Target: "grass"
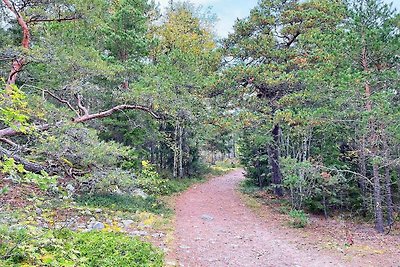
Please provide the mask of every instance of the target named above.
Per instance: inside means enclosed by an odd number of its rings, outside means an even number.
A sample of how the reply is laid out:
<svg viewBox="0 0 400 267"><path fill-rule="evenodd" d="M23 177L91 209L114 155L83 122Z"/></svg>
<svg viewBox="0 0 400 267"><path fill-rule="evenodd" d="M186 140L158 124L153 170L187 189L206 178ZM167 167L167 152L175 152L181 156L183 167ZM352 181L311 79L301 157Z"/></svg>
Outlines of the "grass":
<svg viewBox="0 0 400 267"><path fill-rule="evenodd" d="M176 179L172 179L168 180L168 185L169 191L168 195L172 195L173 194L182 192L186 190L191 186L195 184L204 182L207 180L206 179L202 177L200 178L192 178Z"/></svg>
<svg viewBox="0 0 400 267"><path fill-rule="evenodd" d="M75 199L78 205L94 208L107 208L115 211L130 212L134 212L138 211L143 212L151 212L157 214L170 214L171 210L162 202L151 196L144 198L140 196L121 195L111 194L98 194L96 195L81 195Z"/></svg>

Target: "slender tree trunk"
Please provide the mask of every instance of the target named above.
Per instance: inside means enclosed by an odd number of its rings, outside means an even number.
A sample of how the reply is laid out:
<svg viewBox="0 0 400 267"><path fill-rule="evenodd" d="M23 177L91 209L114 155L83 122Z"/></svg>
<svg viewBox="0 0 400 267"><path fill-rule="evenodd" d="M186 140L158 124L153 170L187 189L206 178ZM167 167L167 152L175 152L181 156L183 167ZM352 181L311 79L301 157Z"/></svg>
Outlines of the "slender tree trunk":
<svg viewBox="0 0 400 267"><path fill-rule="evenodd" d="M179 126L179 173L178 171L179 178L183 178L183 127L181 126Z"/></svg>
<svg viewBox="0 0 400 267"><path fill-rule="evenodd" d="M365 145L365 135L362 136L360 151L359 164L360 173L362 177L360 178L359 183L360 188L362 197L362 209L363 215L364 217L368 214L367 213L368 206L366 192L367 194L366 184L367 168L366 164Z"/></svg>
<svg viewBox="0 0 400 267"><path fill-rule="evenodd" d="M16 18L19 25L21 27L23 36L22 37L22 42L21 44L23 48L28 49L29 49L30 41L30 31L26 22L23 17L15 8L11 1L7 0L3 0L3 2L8 9L13 13ZM12 65L12 69L9 74L7 80L7 90L11 90L11 87L8 85L12 85L15 84L17 77L18 73L22 71L23 67L25 64L25 59L22 55L22 57L17 58L13 61Z"/></svg>
<svg viewBox="0 0 400 267"><path fill-rule="evenodd" d="M394 210L392 197L391 182L390 169L387 165L385 168L385 178L386 196L386 200L388 216L387 221L388 219L388 225L392 225L393 221L393 212Z"/></svg>
<svg viewBox="0 0 400 267"><path fill-rule="evenodd" d="M374 186L374 194L375 222L375 226L376 230L380 233L384 233L383 216L382 208L381 191L379 168L378 164L374 163L373 166Z"/></svg>
<svg viewBox="0 0 400 267"><path fill-rule="evenodd" d="M280 128L279 124L276 124L273 129L272 131L273 141L268 150L270 164L272 176L272 183L275 187L274 191L277 196L283 196L282 183L282 175L279 162L280 155L279 148L279 134Z"/></svg>
<svg viewBox="0 0 400 267"><path fill-rule="evenodd" d="M388 221L388 225L392 225L393 221L393 208L392 191L392 187L391 189L392 183L390 173L390 166L386 165L385 168L385 180L386 198L386 202L388 215L387 219ZM390 157L390 151L387 137L385 132L384 131L383 127L382 126L383 138L383 142L385 158L385 161L388 161Z"/></svg>
<svg viewBox="0 0 400 267"><path fill-rule="evenodd" d="M398 195L399 202L398 205L398 211L400 214L400 167L398 167L397 170L397 179Z"/></svg>
<svg viewBox="0 0 400 267"><path fill-rule="evenodd" d="M178 124L177 122L175 126L174 139L174 148L173 165L173 176L175 179L178 175L177 171L178 161L178 146L177 142L178 130Z"/></svg>

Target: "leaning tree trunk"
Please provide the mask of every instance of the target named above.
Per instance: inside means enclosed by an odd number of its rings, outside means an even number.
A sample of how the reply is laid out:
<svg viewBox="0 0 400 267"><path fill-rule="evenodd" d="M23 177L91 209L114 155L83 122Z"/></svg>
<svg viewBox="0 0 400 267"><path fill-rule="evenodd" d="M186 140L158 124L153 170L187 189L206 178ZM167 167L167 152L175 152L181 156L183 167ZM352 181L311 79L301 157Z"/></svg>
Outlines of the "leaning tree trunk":
<svg viewBox="0 0 400 267"><path fill-rule="evenodd" d="M280 155L279 148L279 134L280 128L279 124L276 124L273 129L272 132L273 141L268 150L270 164L272 177L272 183L274 186L274 191L277 196L283 196L282 183L282 173L280 168L279 159Z"/></svg>
<svg viewBox="0 0 400 267"><path fill-rule="evenodd" d="M16 154L2 147L0 147L0 158L4 156L14 159L17 162L15 163L21 164L23 165L25 170L36 173L40 173L40 172L45 170L45 168L39 164L31 162Z"/></svg>

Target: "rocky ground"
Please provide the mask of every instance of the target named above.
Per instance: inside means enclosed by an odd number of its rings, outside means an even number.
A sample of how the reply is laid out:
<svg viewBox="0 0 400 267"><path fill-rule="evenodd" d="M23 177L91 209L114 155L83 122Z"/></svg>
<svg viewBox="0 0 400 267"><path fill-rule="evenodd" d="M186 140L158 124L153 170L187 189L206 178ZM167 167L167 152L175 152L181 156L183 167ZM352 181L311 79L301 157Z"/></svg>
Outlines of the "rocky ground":
<svg viewBox="0 0 400 267"><path fill-rule="evenodd" d="M168 243L170 239L171 230L172 232L170 215L160 214L144 211L119 211L118 207L110 208L89 207L76 202L71 198L64 198L54 199L32 185L22 184L20 185L10 185L8 193L0 195L0 225L7 225L11 227L19 227L28 225L46 229L55 229L68 228L75 231L87 232L96 230L105 231L121 232L131 236L136 236L144 241L152 243L164 251L168 253ZM7 182L2 181L0 188L4 188Z"/></svg>

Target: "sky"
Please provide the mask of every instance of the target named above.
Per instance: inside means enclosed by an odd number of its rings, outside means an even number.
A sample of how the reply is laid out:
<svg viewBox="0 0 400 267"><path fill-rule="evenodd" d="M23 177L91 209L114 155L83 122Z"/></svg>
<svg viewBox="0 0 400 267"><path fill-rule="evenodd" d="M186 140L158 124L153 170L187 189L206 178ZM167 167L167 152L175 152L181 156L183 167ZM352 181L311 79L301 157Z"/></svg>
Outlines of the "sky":
<svg viewBox="0 0 400 267"><path fill-rule="evenodd" d="M257 4L258 0L191 0L192 3L205 6L205 7L212 6L213 8L212 10L216 13L219 20L216 26L216 30L217 34L221 37L227 37L228 33L232 31L232 27L234 23L237 18L243 18L249 15L251 9ZM400 0L383 0L388 3L393 2L393 6L398 10L400 10ZM168 4L169 0L158 0L163 8Z"/></svg>

